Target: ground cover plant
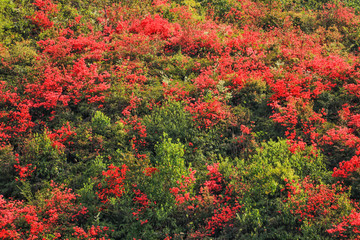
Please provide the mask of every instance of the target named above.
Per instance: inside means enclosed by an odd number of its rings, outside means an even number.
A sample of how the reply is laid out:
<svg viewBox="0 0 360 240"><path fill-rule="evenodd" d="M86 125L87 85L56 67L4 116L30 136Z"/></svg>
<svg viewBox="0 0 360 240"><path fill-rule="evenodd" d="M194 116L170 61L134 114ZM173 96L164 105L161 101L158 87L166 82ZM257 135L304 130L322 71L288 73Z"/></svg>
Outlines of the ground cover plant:
<svg viewBox="0 0 360 240"><path fill-rule="evenodd" d="M360 26L359 3L355 0L292 1L288 0L145 0L141 1L81 0L0 0L0 239L264 239L360 239Z"/></svg>

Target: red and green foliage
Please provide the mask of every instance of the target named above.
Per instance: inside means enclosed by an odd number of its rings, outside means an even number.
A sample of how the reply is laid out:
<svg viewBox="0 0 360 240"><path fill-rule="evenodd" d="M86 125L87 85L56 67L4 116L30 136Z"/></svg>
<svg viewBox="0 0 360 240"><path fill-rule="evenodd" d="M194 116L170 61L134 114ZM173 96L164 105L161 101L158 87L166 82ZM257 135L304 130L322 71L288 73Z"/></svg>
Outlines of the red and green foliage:
<svg viewBox="0 0 360 240"><path fill-rule="evenodd" d="M26 204L22 201L14 200L6 200L0 195L1 212L0 237L3 239L68 239L75 235L80 239L107 239L104 237L98 238L106 232L107 228L103 228L91 226L87 233L84 229L78 226L86 218L87 208L76 202L77 195L73 193L71 189L51 183L50 189L38 194L37 198L31 201L34 204Z"/></svg>
<svg viewBox="0 0 360 240"><path fill-rule="evenodd" d="M281 239L359 239L360 163L360 74L360 26L359 3L354 0L342 2L331 0L314 1L264 0L162 0L126 1L0 0L0 239Z"/></svg>

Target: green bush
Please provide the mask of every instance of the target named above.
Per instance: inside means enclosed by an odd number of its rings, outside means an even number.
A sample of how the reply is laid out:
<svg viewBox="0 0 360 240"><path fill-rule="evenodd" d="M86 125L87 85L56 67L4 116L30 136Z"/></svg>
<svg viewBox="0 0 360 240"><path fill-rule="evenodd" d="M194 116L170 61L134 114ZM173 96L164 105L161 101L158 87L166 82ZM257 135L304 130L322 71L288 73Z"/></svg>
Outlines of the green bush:
<svg viewBox="0 0 360 240"><path fill-rule="evenodd" d="M18 175L15 170L14 166L16 163L15 158L12 147L11 146L7 146L1 149L0 150L0 194L5 196L6 197L15 197L13 196L19 197L20 195L19 190L17 187L17 181L16 181L14 176Z"/></svg>
<svg viewBox="0 0 360 240"><path fill-rule="evenodd" d="M148 137L146 139L149 145L149 149L154 149L156 144L160 142L165 132L168 136L168 138L177 139L183 144L185 144L193 141L198 132L194 125L190 114L184 110L184 104L181 102L171 101L166 102L160 107L155 108L150 115L146 115L143 120L146 127Z"/></svg>
<svg viewBox="0 0 360 240"><path fill-rule="evenodd" d="M25 163L30 163L37 168L32 175L34 181L39 182L46 180L56 180L64 179L67 175L67 170L66 157L63 150L54 145L50 139L45 131L44 133L40 134L35 134L26 144L24 148L25 149L23 157Z"/></svg>
<svg viewBox="0 0 360 240"><path fill-rule="evenodd" d="M260 147L256 149L256 153L252 156L249 163L245 163L247 171L246 177L248 177L256 184L260 191L271 196L279 196L281 190L284 186L284 179L292 180L302 178L309 176L314 179L322 181L327 181L331 174L327 171L323 161L323 157L319 152L315 153L312 153L313 149L309 147L304 151L298 151L293 154L290 150L286 140L279 139L277 142L271 140L265 143L262 143Z"/></svg>
<svg viewBox="0 0 360 240"><path fill-rule="evenodd" d="M155 146L155 150L156 154L154 158L155 162L154 166L158 168L160 177L157 173L154 178L159 177L158 181L160 181L164 184L171 186L176 185L177 181L181 181L183 175L186 175L188 171L185 163L184 154L184 145L177 141L177 143L173 143L171 138L168 137L167 133L164 133L163 136L162 141ZM169 187L164 187L167 189Z"/></svg>
<svg viewBox="0 0 360 240"><path fill-rule="evenodd" d="M286 140L280 139L276 142L271 140L267 142L262 143L253 156L247 161L241 160L237 160L238 175L242 177L244 182L248 187L249 191L245 193L244 200L243 214L238 216L237 228L239 228L239 234L236 239L303 239L297 229L300 225L291 214L278 214L285 209L282 202L284 196L281 190L285 187L287 178L288 181L302 179L307 176L319 182L327 182L331 177L330 173L326 170L321 153L313 153L310 147L295 153L290 152Z"/></svg>
<svg viewBox="0 0 360 240"><path fill-rule="evenodd" d="M103 113L99 111L96 111L92 119L92 126L93 132L102 135L104 135L107 130L109 129L111 122L110 123L110 118L108 117Z"/></svg>
<svg viewBox="0 0 360 240"><path fill-rule="evenodd" d="M185 228L177 221L179 218L179 209L176 205L175 198L169 189L178 185L177 181L183 181L183 176L189 176L189 170L185 163L184 157L184 146L179 142L175 143L164 133L160 141L155 147L155 151L156 155L152 158L152 165L145 159L139 160L126 154L122 154L118 151L118 155L114 161L129 165L129 170L126 174L125 186L124 194L119 198L111 200L109 205L104 209L99 217L101 221L106 221L111 228L115 230L112 236L115 239L130 239L134 238L149 239L163 239L168 234L180 233ZM84 186L80 191L85 197L93 195L94 186L90 182L84 184ZM134 199L139 196L134 192L139 191L149 200L147 207L143 207L143 205L136 203ZM152 166L157 169L152 173L147 175L146 169ZM133 213L138 211L139 210L138 215ZM146 219L148 222L142 224Z"/></svg>
<svg viewBox="0 0 360 240"><path fill-rule="evenodd" d="M31 16L32 8L31 1L27 0L0 0L0 42L6 45L10 45L16 41L23 41L21 40L32 38L33 34L32 30L34 26L32 24L30 19L25 16Z"/></svg>

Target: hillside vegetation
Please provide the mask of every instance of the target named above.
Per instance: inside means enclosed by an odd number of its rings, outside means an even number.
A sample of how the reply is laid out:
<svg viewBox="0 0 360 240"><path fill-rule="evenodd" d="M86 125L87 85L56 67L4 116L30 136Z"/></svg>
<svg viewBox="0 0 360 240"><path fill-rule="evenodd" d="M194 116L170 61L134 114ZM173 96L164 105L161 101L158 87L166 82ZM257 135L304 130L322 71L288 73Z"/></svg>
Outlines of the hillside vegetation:
<svg viewBox="0 0 360 240"><path fill-rule="evenodd" d="M52 239L144 239L360 239L360 2L356 0L145 0L0 0L0 239Z"/></svg>

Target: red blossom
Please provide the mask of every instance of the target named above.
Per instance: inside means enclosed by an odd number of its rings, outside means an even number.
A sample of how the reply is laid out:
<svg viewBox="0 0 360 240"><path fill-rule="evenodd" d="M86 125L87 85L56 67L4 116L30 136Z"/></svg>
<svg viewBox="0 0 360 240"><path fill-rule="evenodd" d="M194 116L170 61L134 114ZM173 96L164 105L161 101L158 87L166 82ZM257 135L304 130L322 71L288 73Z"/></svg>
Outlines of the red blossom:
<svg viewBox="0 0 360 240"><path fill-rule="evenodd" d="M98 186L100 191L101 192L97 192L97 194L102 203L108 203L110 197L115 197L120 198L122 195L124 191L124 182L126 175L126 173L128 170L127 166L124 163L121 168L116 166L112 165L109 166L107 171L103 171L103 173L102 173L105 178L105 184L102 184L100 182Z"/></svg>

